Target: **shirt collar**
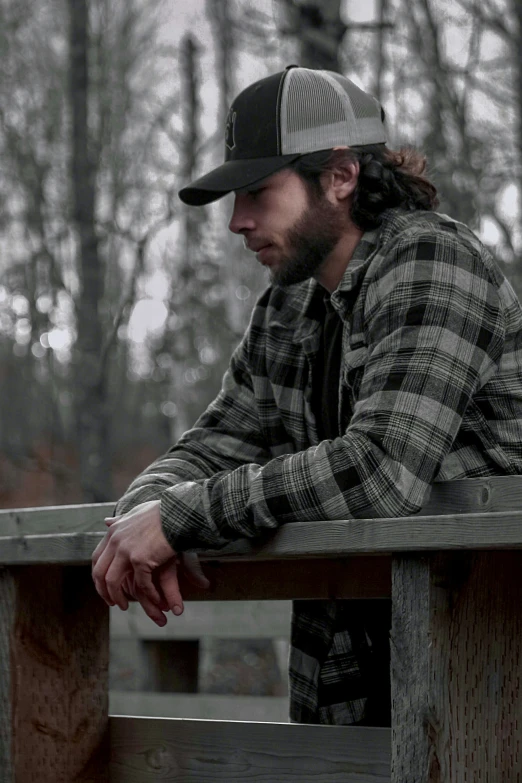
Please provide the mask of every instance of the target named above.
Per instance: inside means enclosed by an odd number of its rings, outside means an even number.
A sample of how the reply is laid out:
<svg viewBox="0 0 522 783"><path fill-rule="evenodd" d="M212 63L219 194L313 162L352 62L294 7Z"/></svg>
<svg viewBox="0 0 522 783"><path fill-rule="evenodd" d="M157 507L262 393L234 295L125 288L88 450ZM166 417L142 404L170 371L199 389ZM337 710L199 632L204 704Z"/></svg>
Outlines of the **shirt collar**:
<svg viewBox="0 0 522 783"><path fill-rule="evenodd" d="M398 210L385 210L382 222L377 228L364 232L354 251L341 280L337 288L332 292L330 301L341 317L346 317L351 310L360 285L377 250L393 231L396 220ZM311 334L318 325L316 316L317 310L317 298L323 298L324 290L316 280L310 279L291 288L284 310L279 312L277 318L278 324L295 327L296 319L300 322L295 331L294 340L300 341Z"/></svg>

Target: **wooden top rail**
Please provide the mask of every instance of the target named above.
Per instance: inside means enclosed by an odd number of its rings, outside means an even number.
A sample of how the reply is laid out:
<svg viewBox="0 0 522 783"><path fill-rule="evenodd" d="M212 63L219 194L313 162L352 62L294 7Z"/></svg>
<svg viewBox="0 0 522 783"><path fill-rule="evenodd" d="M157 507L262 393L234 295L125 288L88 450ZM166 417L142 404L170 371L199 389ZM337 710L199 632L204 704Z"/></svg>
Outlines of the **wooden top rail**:
<svg viewBox="0 0 522 783"><path fill-rule="evenodd" d="M202 591L182 583L185 600L230 600L332 598L383 598L391 595L391 553L522 548L522 476L464 480L434 485L431 494L420 515L390 519L357 519L287 524L263 539L235 542L218 551L201 552L201 556L212 585L210 591ZM89 565L93 549L107 530L102 520L113 512L114 504L95 504L0 511L0 565L60 564Z"/></svg>
<svg viewBox="0 0 522 783"><path fill-rule="evenodd" d="M262 541L237 541L218 551L201 552L202 560L277 560L289 558L314 558L369 554L384 555L393 552L411 552L464 549L509 549L522 547L522 476L467 479L434 485L430 498L419 515L401 518L356 519L286 524ZM47 563L89 564L93 549L106 531L103 519L113 512L114 503L6 510L0 512L0 565Z"/></svg>

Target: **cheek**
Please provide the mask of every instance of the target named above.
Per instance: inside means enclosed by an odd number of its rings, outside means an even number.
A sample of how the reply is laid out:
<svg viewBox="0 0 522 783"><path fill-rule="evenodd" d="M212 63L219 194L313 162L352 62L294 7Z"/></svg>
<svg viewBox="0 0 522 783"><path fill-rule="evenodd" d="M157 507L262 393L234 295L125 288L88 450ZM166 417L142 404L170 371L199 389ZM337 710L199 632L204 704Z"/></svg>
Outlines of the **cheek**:
<svg viewBox="0 0 522 783"><path fill-rule="evenodd" d="M282 204L276 216L276 219L279 225L284 226L285 231L293 227L302 220L307 213L309 208L308 202L298 195L294 200L287 199L284 204Z"/></svg>

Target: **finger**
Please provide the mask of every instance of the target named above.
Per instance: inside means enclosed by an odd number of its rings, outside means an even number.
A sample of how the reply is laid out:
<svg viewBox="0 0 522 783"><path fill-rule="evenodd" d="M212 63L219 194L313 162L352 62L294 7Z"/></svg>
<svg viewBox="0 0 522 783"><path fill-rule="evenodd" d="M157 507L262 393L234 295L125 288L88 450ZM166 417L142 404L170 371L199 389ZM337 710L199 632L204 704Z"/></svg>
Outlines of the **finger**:
<svg viewBox="0 0 522 783"><path fill-rule="evenodd" d="M153 576L149 568L141 564L134 564L134 587L140 604L143 596L149 602L161 610L165 600L160 591L155 587Z"/></svg>
<svg viewBox="0 0 522 783"><path fill-rule="evenodd" d="M146 595L138 590L136 592L136 598L139 602L145 612L158 626L163 627L168 622L164 612L168 610L168 606L162 612L162 608L157 605L150 600L147 595Z"/></svg>
<svg viewBox="0 0 522 783"><path fill-rule="evenodd" d="M104 537L98 544L94 550L91 558L92 568L95 568L100 558L104 552L109 542L109 538L106 534Z"/></svg>
<svg viewBox="0 0 522 783"><path fill-rule="evenodd" d="M168 612L170 607L166 599L158 579L159 575L158 569L152 573L153 582L160 597L160 602L157 607L164 612Z"/></svg>
<svg viewBox="0 0 522 783"><path fill-rule="evenodd" d="M205 575L202 568L198 555L192 552L186 552L181 555L181 561L187 578L194 586L206 589L210 588L210 581Z"/></svg>
<svg viewBox="0 0 522 783"><path fill-rule="evenodd" d="M173 561L159 570L158 576L158 580L163 594L171 611L177 616L181 615L184 610L183 601L179 587L177 567L177 563L174 559Z"/></svg>
<svg viewBox="0 0 522 783"><path fill-rule="evenodd" d="M124 611L128 608L128 598L125 594L124 590L124 586L129 578L132 577L132 565L124 553L116 548L111 562L105 574L105 584L108 595L111 601Z"/></svg>
<svg viewBox="0 0 522 783"><path fill-rule="evenodd" d="M122 583L122 589L125 595L129 601L137 601L135 588L134 585L133 574L128 574L130 575L126 576Z"/></svg>
<svg viewBox="0 0 522 783"><path fill-rule="evenodd" d="M104 544L102 551L98 552L101 547L97 547L93 556L92 577L97 591L104 601L110 606L115 605L111 597L110 597L106 582L106 575L108 570L111 565L113 557L111 547L108 546L108 541L100 542Z"/></svg>

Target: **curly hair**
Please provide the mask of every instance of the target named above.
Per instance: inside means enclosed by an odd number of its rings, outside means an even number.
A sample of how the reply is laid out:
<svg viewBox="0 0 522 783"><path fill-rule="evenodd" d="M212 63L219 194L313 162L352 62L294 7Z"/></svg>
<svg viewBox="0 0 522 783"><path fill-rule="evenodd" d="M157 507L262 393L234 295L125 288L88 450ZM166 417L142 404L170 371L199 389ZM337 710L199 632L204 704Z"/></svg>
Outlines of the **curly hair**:
<svg viewBox="0 0 522 783"><path fill-rule="evenodd" d="M349 148L345 150L329 150L303 155L291 164L290 168L302 177L316 196L323 195L321 178L324 173L336 169L342 161L358 162L360 167L359 177L353 196L351 207L351 219L362 230L375 229L382 221L382 214L387 208L400 207L407 210L435 210L439 204L436 188L424 174L426 167L426 158L415 149L403 148L397 151L391 150L381 144Z"/></svg>

